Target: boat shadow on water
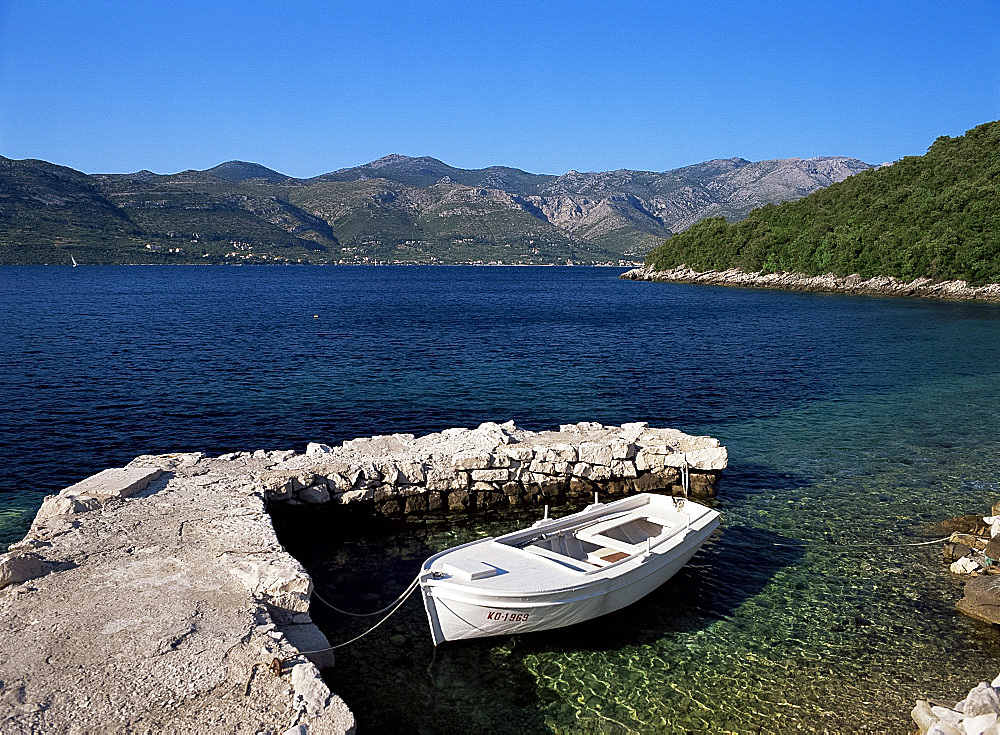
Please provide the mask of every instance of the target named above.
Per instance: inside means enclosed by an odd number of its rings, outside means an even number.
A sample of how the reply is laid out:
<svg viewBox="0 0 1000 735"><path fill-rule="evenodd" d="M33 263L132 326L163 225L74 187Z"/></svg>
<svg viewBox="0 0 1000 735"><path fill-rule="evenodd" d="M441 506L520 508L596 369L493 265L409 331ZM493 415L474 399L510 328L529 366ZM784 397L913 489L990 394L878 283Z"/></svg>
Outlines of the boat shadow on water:
<svg viewBox="0 0 1000 735"><path fill-rule="evenodd" d="M772 532L743 525L719 529L696 556L667 583L625 609L564 628L519 635L475 639L432 646L420 595L413 595L383 626L357 642L337 651L336 666L324 674L332 690L343 696L368 731L429 731L478 729L486 733L548 731L543 715L554 690L541 684L534 662L592 654L613 657L632 648L654 646L712 625L732 615L744 602L761 592L781 569L799 563L802 547L773 545L788 541ZM538 516L536 511L503 511L488 518L472 516L386 522L340 513L311 509L274 516L279 538L312 574L318 593L340 608L358 611L375 610L388 604L411 582L425 559L447 546L513 529ZM314 598L311 615L333 644L353 638L382 618L351 618L332 611Z"/></svg>

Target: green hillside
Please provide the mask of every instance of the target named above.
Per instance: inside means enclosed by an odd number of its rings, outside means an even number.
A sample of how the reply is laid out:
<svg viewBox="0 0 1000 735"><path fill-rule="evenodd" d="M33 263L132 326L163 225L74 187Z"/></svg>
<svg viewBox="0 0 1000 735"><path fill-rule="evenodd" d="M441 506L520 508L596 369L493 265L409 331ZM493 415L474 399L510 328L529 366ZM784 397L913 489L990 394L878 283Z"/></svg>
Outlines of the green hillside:
<svg viewBox="0 0 1000 735"><path fill-rule="evenodd" d="M924 156L907 157L890 166L865 171L791 203L764 206L740 221L729 224L722 218L710 218L672 237L646 257L646 264L663 271L683 264L698 271L737 268L750 272L799 272L811 275L859 273L864 276L888 275L907 280L919 277L967 280L974 284L1000 281L1000 121L983 124L956 138L939 137Z"/></svg>

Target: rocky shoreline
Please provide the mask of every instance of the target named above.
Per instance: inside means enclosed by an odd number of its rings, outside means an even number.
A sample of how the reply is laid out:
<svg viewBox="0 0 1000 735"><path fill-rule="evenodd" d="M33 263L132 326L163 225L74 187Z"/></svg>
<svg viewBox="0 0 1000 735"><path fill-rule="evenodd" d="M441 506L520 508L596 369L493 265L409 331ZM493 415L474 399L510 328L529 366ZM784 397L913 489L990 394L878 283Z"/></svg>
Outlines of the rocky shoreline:
<svg viewBox="0 0 1000 735"><path fill-rule="evenodd" d="M622 494L657 489L682 491L682 467L692 493L711 494L728 456L717 440L637 423L614 428L591 423L561 426L558 432L529 432L512 425L487 423L476 429L453 429L419 438L404 434L348 441L338 448L312 443L306 452L257 450L212 457L199 453L139 456L125 467L106 470L46 498L25 538L0 557L0 733L138 731L353 734L356 721L346 704L323 681L319 669L334 664L328 640L310 619L311 577L277 540L268 506L327 503L380 516L437 512L475 512L500 504L517 505L589 498L592 492Z"/></svg>
<svg viewBox="0 0 1000 735"><path fill-rule="evenodd" d="M965 281L937 281L927 278L918 278L911 281L902 281L890 276L877 276L866 279L859 275L839 276L832 274L814 276L798 273L751 273L737 269L698 271L683 266L663 271L644 266L624 272L620 277L625 280L711 285L813 292L845 293L862 295L910 297L992 302L1000 302L1000 284L989 284L982 286L971 286Z"/></svg>
<svg viewBox="0 0 1000 735"><path fill-rule="evenodd" d="M991 516L968 516L949 520L942 525L954 529L943 548L943 555L951 573L970 576L962 598L956 604L956 609L968 616L987 623L1000 624L1000 548L1000 504L994 504ZM957 701L918 700L910 715L922 735L1000 735L1000 675L990 683L980 682L964 699Z"/></svg>

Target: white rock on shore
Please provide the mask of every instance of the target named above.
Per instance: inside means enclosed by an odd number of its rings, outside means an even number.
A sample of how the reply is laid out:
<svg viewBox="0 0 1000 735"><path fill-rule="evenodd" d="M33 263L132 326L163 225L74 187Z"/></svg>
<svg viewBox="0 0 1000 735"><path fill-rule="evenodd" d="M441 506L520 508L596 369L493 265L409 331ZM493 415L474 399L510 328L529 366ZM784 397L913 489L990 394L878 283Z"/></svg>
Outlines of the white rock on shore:
<svg viewBox="0 0 1000 735"><path fill-rule="evenodd" d="M1000 735L1000 692L997 688L1000 684L1000 675L990 684L981 682L969 692L965 699L957 702L941 702L918 700L911 713L911 717L918 727L921 734L929 735Z"/></svg>

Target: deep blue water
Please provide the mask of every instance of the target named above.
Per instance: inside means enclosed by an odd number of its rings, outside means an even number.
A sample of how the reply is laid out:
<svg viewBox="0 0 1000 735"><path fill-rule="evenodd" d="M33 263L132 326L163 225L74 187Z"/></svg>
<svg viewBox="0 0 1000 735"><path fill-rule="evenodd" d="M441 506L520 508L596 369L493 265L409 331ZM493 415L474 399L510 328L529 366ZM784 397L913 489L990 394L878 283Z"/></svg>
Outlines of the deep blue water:
<svg viewBox="0 0 1000 735"><path fill-rule="evenodd" d="M348 703L376 724L388 708L360 683L388 661L407 685L446 703L455 728L487 718L496 732L544 730L592 732L663 729L851 731L906 728L906 713L917 695L955 696L1000 669L1000 636L952 610L960 587L948 577L936 546L906 551L874 548L848 553L814 544L798 549L772 545L790 538L864 544L934 537L929 525L948 516L982 512L1000 496L1000 306L624 282L616 270L583 268L3 267L0 273L0 543L20 538L44 494L141 453L289 448L395 431L418 433L509 419L534 430L584 420L611 423L640 420L718 437L732 452L717 504L727 523L722 534L678 580L679 590L633 607L643 636L605 637L583 647L572 631L549 640L531 636L473 645L448 655L473 687L467 699L455 693L459 678L428 670L430 643L385 626L407 649L406 661L346 652L337 668ZM462 527L426 527L379 541L383 576L409 579L399 559L479 533L507 530L514 518L479 519ZM366 540L344 538L335 553L372 556ZM313 570L319 583L353 585L329 565ZM396 714L380 724L426 730L428 723ZM515 686L528 691L501 707L498 687ZM628 616L615 619L614 630L630 629Z"/></svg>

